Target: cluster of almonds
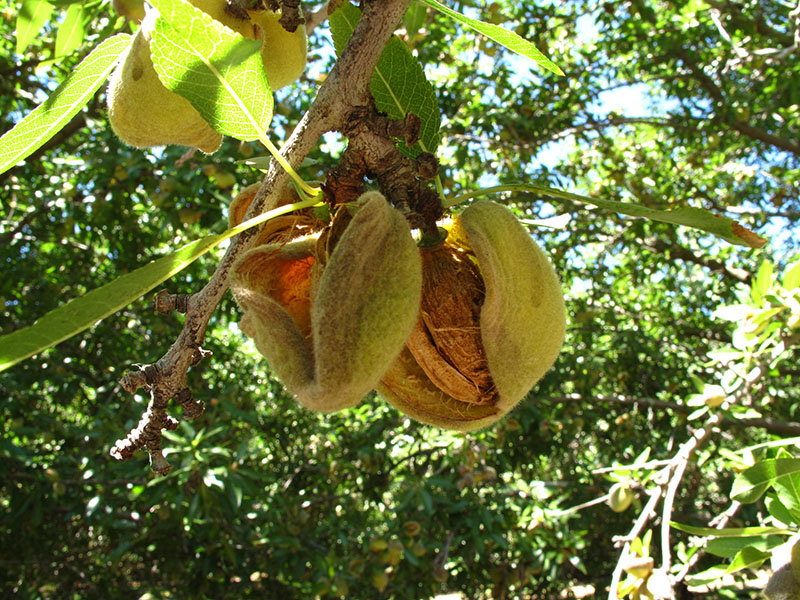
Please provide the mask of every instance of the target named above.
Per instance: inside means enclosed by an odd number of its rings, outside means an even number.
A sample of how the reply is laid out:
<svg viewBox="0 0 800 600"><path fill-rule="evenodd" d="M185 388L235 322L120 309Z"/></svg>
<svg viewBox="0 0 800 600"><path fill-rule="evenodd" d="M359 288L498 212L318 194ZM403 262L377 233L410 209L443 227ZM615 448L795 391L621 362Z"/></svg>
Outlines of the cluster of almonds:
<svg viewBox="0 0 800 600"><path fill-rule="evenodd" d="M377 192L366 192L353 204L338 207L329 224L301 214L277 218L260 231L257 244L233 265L229 284L243 313L240 325L299 403L312 410L333 411L353 406L374 388L394 407L422 422L454 430L471 430L493 423L512 409L555 362L565 333L565 310L560 283L547 257L509 210L488 200L475 203L442 227L447 233L445 240L430 246L418 246L404 217ZM230 225L239 224L258 187L253 185L242 192L231 205Z"/></svg>
<svg viewBox="0 0 800 600"><path fill-rule="evenodd" d="M156 15L148 12L136 34L126 56L120 63L110 78L107 95L109 119L112 128L121 140L133 146L142 148L172 144L195 147L206 153L212 153L220 147L223 136L210 126L188 100L166 88L160 81L153 65L149 46ZM247 38L261 41L261 58L271 89L277 90L295 81L304 71L306 63L307 41L304 27L299 27L293 32L287 32L279 22L280 14L269 10L254 10L237 17L226 10L226 0L189 0L192 5L206 13L220 23Z"/></svg>

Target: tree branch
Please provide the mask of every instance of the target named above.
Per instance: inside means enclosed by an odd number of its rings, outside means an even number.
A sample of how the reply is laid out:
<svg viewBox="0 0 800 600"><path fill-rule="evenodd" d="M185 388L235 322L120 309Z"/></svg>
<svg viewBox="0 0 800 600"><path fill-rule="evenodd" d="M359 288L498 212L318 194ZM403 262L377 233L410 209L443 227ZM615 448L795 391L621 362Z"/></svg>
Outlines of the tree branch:
<svg viewBox="0 0 800 600"><path fill-rule="evenodd" d="M671 258L676 258L708 268L713 272L720 272L726 276L734 279L740 282L749 284L752 278L752 274L742 269L734 267L730 267L723 262L715 259L698 255L686 248L677 244L669 244L661 238L645 241L643 247L653 252L662 254L666 254Z"/></svg>
<svg viewBox="0 0 800 600"><path fill-rule="evenodd" d="M362 17L341 56L319 89L316 99L295 129L281 152L291 166L296 169L325 132L342 128L351 110L355 107L369 105L371 97L370 80L382 51L409 5L410 0L364 0ZM167 400L187 391L186 372L206 354L201 348L208 322L228 287L228 277L232 264L251 246L257 229L250 229L234 237L211 278L203 289L189 299L183 330L165 355L152 366L154 374L149 382L133 375L125 389L132 393L143 382L150 390L152 399L148 409L149 415L143 418L136 430L124 440L120 440L111 451L112 456L121 460L129 459L136 449L144 447L150 452L152 468L163 475L170 469L160 452L160 429L172 422L165 417ZM289 175L272 159L268 171L244 219L260 214L289 182ZM133 435L137 431L147 431L148 435ZM184 418L192 417L184 411ZM157 438L150 434L157 430ZM192 416L199 416L201 410Z"/></svg>
<svg viewBox="0 0 800 600"><path fill-rule="evenodd" d="M548 400L559 402L579 402L588 404L602 402L637 405L638 404L667 409L682 414L689 414L695 411L696 407L664 401L652 398L640 397L636 398L610 395L602 396L586 397L579 394L570 394L565 396L548 398ZM800 423L779 421L771 418L756 418L740 419L724 417L722 424L740 427L754 427L764 429L774 434L784 436L800 436Z"/></svg>

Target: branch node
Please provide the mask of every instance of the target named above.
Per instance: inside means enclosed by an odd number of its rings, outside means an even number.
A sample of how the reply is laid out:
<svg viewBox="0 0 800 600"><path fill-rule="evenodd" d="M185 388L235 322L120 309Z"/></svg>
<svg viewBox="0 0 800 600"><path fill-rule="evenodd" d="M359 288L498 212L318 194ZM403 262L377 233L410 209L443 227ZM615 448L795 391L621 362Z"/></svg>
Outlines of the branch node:
<svg viewBox="0 0 800 600"><path fill-rule="evenodd" d="M204 411L204 403L194 399L191 392L188 387L184 387L175 394L174 399L180 403L183 409L183 418L187 420L193 420L200 416Z"/></svg>
<svg viewBox="0 0 800 600"><path fill-rule="evenodd" d="M161 449L150 450L150 462L151 470L157 474L164 476L168 474L172 467L164 457L162 453Z"/></svg>
<svg viewBox="0 0 800 600"><path fill-rule="evenodd" d="M213 352L209 350L205 350L198 346L194 350L194 351L191 357L191 361L190 366L196 366L204 358L213 355Z"/></svg>
<svg viewBox="0 0 800 600"><path fill-rule="evenodd" d="M156 364L145 365L137 364L132 365L138 368L138 371L130 371L123 376L120 380L120 386L129 393L133 394L141 387L148 387L153 385L161 375L161 368Z"/></svg>
<svg viewBox="0 0 800 600"><path fill-rule="evenodd" d="M175 310L181 313L186 313L188 309L188 303L190 296L187 294L173 294L164 289L155 294L153 301L154 309L161 314L167 314L172 311Z"/></svg>

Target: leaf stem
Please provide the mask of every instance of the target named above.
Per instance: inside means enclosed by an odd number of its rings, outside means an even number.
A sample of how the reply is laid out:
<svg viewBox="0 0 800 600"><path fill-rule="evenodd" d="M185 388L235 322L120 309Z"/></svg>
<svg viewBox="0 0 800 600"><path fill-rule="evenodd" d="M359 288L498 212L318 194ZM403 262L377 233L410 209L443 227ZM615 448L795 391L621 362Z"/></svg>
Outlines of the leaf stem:
<svg viewBox="0 0 800 600"><path fill-rule="evenodd" d="M296 184L306 193L312 197L318 196L320 192L320 188L315 188L307 184L296 172L283 156L277 148L266 135L261 135L259 139L276 160L291 177Z"/></svg>
<svg viewBox="0 0 800 600"><path fill-rule="evenodd" d="M235 227L228 230L220 235L220 242L248 229L278 216L291 212L315 206L321 203L315 197L314 197L294 203L280 206L241 223Z"/></svg>

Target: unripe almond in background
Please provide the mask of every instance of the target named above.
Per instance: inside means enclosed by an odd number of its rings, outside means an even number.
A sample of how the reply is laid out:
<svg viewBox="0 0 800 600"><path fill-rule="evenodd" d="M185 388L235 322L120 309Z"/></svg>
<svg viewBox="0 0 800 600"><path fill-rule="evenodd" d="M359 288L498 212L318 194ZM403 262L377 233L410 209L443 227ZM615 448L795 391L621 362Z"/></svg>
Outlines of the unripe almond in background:
<svg viewBox="0 0 800 600"><path fill-rule="evenodd" d="M136 147L148 147L172 144L196 147L207 153L215 152L221 144L222 136L211 127L185 98L167 89L160 81L152 63L149 44L156 13L152 13L143 22L127 54L111 76L108 89L108 102L109 118L112 128L122 141ZM247 38L260 40L262 60L271 88L275 90L287 85L298 78L305 68L307 42L303 26L290 33L283 29L278 22L280 15L271 11L252 11L246 19L233 16L225 10L226 0L189 0L192 4L223 24Z"/></svg>
<svg viewBox="0 0 800 600"><path fill-rule="evenodd" d="M485 426L499 419L514 407L554 363L563 342L566 322L564 302L559 280L545 254L508 209L493 202L483 201L472 205L456 218L442 247L421 248L423 267L423 293L420 316L404 350L382 378L378 391L388 402L414 419L444 428L467 431Z"/></svg>
<svg viewBox="0 0 800 600"><path fill-rule="evenodd" d="M633 492L627 484L628 483L618 482L611 487L608 500L609 507L616 512L624 512L631 504L634 496Z"/></svg>

